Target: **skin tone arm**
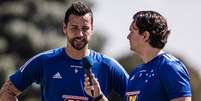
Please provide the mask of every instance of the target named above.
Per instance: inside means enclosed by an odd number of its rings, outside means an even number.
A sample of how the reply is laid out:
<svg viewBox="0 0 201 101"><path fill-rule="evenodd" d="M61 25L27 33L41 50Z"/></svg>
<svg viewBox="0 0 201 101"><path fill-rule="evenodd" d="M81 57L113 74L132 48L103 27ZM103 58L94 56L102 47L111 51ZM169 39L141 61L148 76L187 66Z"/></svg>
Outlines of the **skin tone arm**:
<svg viewBox="0 0 201 101"><path fill-rule="evenodd" d="M176 98L170 101L191 101L191 97L178 97L180 98Z"/></svg>
<svg viewBox="0 0 201 101"><path fill-rule="evenodd" d="M8 81L5 82L0 91L0 101L18 101L16 96L20 95L21 93L21 91L20 91L14 86L12 82L8 80Z"/></svg>
<svg viewBox="0 0 201 101"><path fill-rule="evenodd" d="M90 86L89 77L88 78L85 74L84 88L84 89L87 94L88 95L92 97L93 98L97 97L102 94L103 96L99 101L110 101L106 98L108 97L105 97L102 92L99 84L97 80L94 76L95 75L91 75L92 77L92 86ZM95 91L94 92L94 96L92 96L91 90Z"/></svg>

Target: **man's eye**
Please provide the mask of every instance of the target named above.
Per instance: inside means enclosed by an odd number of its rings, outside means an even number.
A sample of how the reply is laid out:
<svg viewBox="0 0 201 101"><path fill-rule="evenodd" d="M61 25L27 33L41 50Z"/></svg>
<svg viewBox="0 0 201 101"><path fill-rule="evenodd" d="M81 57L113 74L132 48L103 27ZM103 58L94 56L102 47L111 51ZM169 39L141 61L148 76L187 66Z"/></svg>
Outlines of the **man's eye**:
<svg viewBox="0 0 201 101"><path fill-rule="evenodd" d="M87 28L82 28L83 31L87 31L89 28L85 27Z"/></svg>
<svg viewBox="0 0 201 101"><path fill-rule="evenodd" d="M73 31L75 31L79 28L74 27L70 29Z"/></svg>

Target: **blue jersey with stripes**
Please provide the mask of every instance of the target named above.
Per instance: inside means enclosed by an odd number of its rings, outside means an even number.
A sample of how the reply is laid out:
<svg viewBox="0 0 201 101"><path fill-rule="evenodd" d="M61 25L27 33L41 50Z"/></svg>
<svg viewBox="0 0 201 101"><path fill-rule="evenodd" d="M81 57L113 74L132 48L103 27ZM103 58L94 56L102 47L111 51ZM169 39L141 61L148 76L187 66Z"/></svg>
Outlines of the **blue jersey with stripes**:
<svg viewBox="0 0 201 101"><path fill-rule="evenodd" d="M140 65L134 70L130 76L128 85L126 93L126 100L129 101L169 101L175 98L191 96L191 90L189 80L189 74L186 68L183 63L173 56L169 54L164 52L153 59L149 62L145 64Z"/></svg>
<svg viewBox="0 0 201 101"><path fill-rule="evenodd" d="M41 53L35 56L30 59L17 71L12 75L10 77L11 82L21 91L22 91L35 82L36 83L40 84L42 101L88 101L93 100L88 96L87 96L83 89L84 75L84 71L81 60L76 60L71 58L65 53L65 49L63 48L58 48L45 52ZM92 57L94 63L91 69L95 76L98 80L100 84L102 91L104 95L108 96L112 89L114 89L119 95L123 97L125 93L126 87L128 80L128 75L119 63L118 63L113 59L92 50L90 50L90 52L89 56Z"/></svg>

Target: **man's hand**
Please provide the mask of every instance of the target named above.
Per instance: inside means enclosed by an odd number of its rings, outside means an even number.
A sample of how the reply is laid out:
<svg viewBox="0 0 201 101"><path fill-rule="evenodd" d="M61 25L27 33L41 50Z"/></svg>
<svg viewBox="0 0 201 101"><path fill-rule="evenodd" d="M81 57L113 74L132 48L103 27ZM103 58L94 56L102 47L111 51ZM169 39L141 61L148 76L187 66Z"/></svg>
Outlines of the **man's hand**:
<svg viewBox="0 0 201 101"><path fill-rule="evenodd" d="M97 100L100 101L108 101L108 99L104 96L102 92L98 81L94 76L93 74L91 75L92 81L92 85L90 85L89 76L88 78L86 74L85 73L84 87L84 89L87 94L87 95L91 96L92 98L96 98L101 95L102 95L101 99ZM92 97L92 92L91 93L92 89L94 93Z"/></svg>
<svg viewBox="0 0 201 101"><path fill-rule="evenodd" d="M101 94L102 94L100 86L97 80L94 76L95 75L91 75L92 81L92 86L90 86L89 76L88 78L85 74L84 88L84 89L87 94L88 95L94 98L100 95ZM93 97L92 95L92 92L91 91L95 92L94 93Z"/></svg>
<svg viewBox="0 0 201 101"><path fill-rule="evenodd" d="M17 98L18 97L13 96L6 92L0 92L1 93L0 96L0 101L18 101Z"/></svg>
<svg viewBox="0 0 201 101"><path fill-rule="evenodd" d="M16 96L17 96L22 93L14 86L12 82L8 80L8 81L5 82L0 91L0 101L18 101Z"/></svg>

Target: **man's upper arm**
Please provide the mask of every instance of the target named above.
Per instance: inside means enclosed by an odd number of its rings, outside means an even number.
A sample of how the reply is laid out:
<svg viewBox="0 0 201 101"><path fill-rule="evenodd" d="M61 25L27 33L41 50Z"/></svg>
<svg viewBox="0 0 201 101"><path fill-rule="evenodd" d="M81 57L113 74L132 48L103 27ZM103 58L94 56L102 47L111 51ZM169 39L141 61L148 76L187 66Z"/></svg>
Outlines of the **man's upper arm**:
<svg viewBox="0 0 201 101"><path fill-rule="evenodd" d="M173 101L176 99L176 101L189 101L187 100L183 100L184 99L190 99L187 97L191 97L192 96L191 91L190 80L188 72L186 71L185 70L183 66L179 64L174 62L171 62L167 64L163 66L163 67L159 69L160 73L160 79L164 87L169 99L174 99ZM183 99L181 100L179 99Z"/></svg>
<svg viewBox="0 0 201 101"><path fill-rule="evenodd" d="M113 84L111 85L114 85L114 90L123 98L126 91L126 87L128 83L129 76L128 74L122 66L117 62L115 61L117 60L113 61L112 66L111 64L112 68L111 66L113 74L111 75L113 79L112 82Z"/></svg>
<svg viewBox="0 0 201 101"><path fill-rule="evenodd" d="M43 62L41 58L41 55L39 55L41 54L37 55L31 58L23 65L13 74L9 77L9 79L15 86L17 88L21 91L22 91L28 87L34 82L39 83L41 79L42 64Z"/></svg>
<svg viewBox="0 0 201 101"><path fill-rule="evenodd" d="M180 97L178 98L173 99L170 101L191 101L191 97Z"/></svg>
<svg viewBox="0 0 201 101"><path fill-rule="evenodd" d="M5 82L0 91L0 101L17 101L16 96L20 95L21 93L21 91L17 89L13 83L9 80Z"/></svg>

